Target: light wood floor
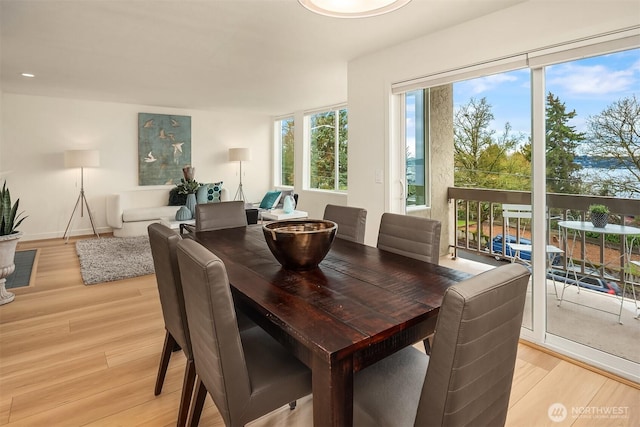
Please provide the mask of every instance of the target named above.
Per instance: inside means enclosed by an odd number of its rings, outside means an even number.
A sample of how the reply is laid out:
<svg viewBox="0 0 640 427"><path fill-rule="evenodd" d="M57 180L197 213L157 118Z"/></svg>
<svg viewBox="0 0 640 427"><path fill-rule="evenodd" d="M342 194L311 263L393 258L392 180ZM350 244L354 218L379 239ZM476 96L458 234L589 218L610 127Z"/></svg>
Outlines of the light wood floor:
<svg viewBox="0 0 640 427"><path fill-rule="evenodd" d="M40 248L34 286L16 289L16 301L0 307L0 426L170 426L175 424L184 364L182 353L174 353L162 394L155 398L153 391L164 331L154 275L86 287L82 283L73 238L66 246L62 239L35 242L21 242L19 249ZM636 385L620 382L528 346L520 344L507 424L511 426L569 425L579 426L640 425L640 391ZM311 398L300 400L296 410L281 409L253 423L254 426L310 426L312 417ZM222 421L209 398L200 426L223 426ZM570 413L563 423L552 423L547 410L554 403L562 403ZM571 417L572 408L582 407L595 411L616 410L616 418L601 415Z"/></svg>

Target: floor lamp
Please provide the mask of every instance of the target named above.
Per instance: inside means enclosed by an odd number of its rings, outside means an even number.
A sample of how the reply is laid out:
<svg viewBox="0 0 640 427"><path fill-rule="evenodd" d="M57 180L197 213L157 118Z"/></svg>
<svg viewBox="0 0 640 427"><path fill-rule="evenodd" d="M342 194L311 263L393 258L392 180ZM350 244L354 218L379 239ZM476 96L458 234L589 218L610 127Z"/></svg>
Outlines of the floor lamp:
<svg viewBox="0 0 640 427"><path fill-rule="evenodd" d="M95 227L92 214L89 205L85 196L83 179L84 175L84 168L89 167L100 167L100 155L98 150L67 150L64 154L64 163L66 168L81 168L81 188L73 211L70 218L63 237L68 242L69 237L68 233L73 218L79 205L81 218L84 216L84 205L86 207L94 234L99 238L100 237Z"/></svg>
<svg viewBox="0 0 640 427"><path fill-rule="evenodd" d="M229 151L229 161L239 161L240 165L240 183L235 195L234 200L240 200L245 201L245 196L243 191L242 176L242 162L251 160L251 153L249 148L230 148Z"/></svg>

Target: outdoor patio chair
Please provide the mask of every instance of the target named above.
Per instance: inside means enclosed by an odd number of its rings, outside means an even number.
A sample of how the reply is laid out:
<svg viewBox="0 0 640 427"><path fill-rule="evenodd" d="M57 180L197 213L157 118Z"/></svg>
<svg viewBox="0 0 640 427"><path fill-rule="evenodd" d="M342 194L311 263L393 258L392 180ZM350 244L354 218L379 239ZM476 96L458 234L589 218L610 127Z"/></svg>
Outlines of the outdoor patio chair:
<svg viewBox="0 0 640 427"><path fill-rule="evenodd" d="M532 220L532 209L531 205L515 204L502 204L503 227L504 229L502 246L504 253L512 257L512 262L519 262L531 268L531 255L533 251L533 246L528 239L524 244L519 240L521 235L525 233L526 229L526 224L522 224L521 219ZM546 244L546 266L545 271L547 274L549 270L564 253L562 249L554 245ZM509 237L510 219L516 219L516 243L507 243ZM555 278L551 275L556 298L559 300ZM522 255L527 253L527 257Z"/></svg>
<svg viewBox="0 0 640 427"><path fill-rule="evenodd" d="M408 347L357 373L354 382L354 425L367 426L500 426L505 424L516 358L527 287L530 273L523 265L508 264L480 274L448 289L439 312L431 355L426 355L412 346Z"/></svg>

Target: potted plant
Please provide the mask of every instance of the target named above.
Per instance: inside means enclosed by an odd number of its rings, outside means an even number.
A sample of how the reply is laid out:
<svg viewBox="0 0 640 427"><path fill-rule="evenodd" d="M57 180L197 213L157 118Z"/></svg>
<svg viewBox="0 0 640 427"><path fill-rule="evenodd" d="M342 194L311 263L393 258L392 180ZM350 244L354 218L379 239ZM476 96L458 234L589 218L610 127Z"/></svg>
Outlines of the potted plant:
<svg viewBox="0 0 640 427"><path fill-rule="evenodd" d="M14 300L15 296L13 293L7 291L5 287L6 279L15 269L14 261L17 244L19 239L23 233L16 230L25 218L22 212L18 214L19 198L12 206L10 193L5 181L0 192L0 305L8 303Z"/></svg>
<svg viewBox="0 0 640 427"><path fill-rule="evenodd" d="M183 168L183 172L184 178L181 178L180 182L177 186L178 194L187 195L186 202L186 207L191 211L192 219L195 215L196 197L196 193L201 184L197 182L194 178L195 168L188 166Z"/></svg>
<svg viewBox="0 0 640 427"><path fill-rule="evenodd" d="M600 228L604 228L608 223L609 210L607 206L600 204L594 204L589 206L590 219L594 227Z"/></svg>

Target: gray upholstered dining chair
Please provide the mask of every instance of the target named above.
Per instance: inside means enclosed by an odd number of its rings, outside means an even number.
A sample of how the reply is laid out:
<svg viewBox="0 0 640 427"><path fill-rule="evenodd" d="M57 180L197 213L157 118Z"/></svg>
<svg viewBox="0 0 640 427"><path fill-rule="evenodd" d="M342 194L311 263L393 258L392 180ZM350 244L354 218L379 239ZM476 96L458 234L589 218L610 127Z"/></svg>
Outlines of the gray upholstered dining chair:
<svg viewBox="0 0 640 427"><path fill-rule="evenodd" d="M430 262L435 264L439 264L441 227L440 221L420 217L388 213L384 213L382 216L378 235L377 246L380 249L423 261Z"/></svg>
<svg viewBox="0 0 640 427"><path fill-rule="evenodd" d="M192 325L190 332L197 377L196 387L189 417L189 425L197 425L207 394L210 394L223 419L226 426L241 426L288 403L311 393L311 371L262 329L257 327L239 331L230 288L225 266L217 256L193 240L185 239L178 243L177 253L183 286L188 323Z"/></svg>
<svg viewBox="0 0 640 427"><path fill-rule="evenodd" d="M367 213L366 209L360 208L327 204L324 211L323 219L332 221L338 224L336 237L359 243L364 243Z"/></svg>
<svg viewBox="0 0 640 427"><path fill-rule="evenodd" d="M518 264L508 264L480 274L449 288L446 292L439 312L431 357L412 347L408 347L357 373L354 382L354 425L375 426L494 426L505 425L526 294L530 273L526 267Z"/></svg>
<svg viewBox="0 0 640 427"><path fill-rule="evenodd" d="M420 217L388 213L383 213L381 220L377 243L377 248L419 260L429 262L435 264L439 264L439 251L441 231L441 221ZM430 353L430 347L432 336L423 339L424 346L427 353Z"/></svg>
<svg viewBox="0 0 640 427"><path fill-rule="evenodd" d="M185 426L195 379L195 371L188 325L186 319L184 300L176 252L177 244L182 238L169 228L158 223L148 225L148 232L161 306L166 332L154 392L157 397L161 392L170 358L177 345L181 348L187 360L185 370L182 392L178 414L177 426Z"/></svg>
<svg viewBox="0 0 640 427"><path fill-rule="evenodd" d="M247 226L247 221L245 209L243 201L229 201L225 202L196 204L195 221L195 227L186 225L182 226L186 232L215 230L229 228Z"/></svg>
<svg viewBox="0 0 640 427"><path fill-rule="evenodd" d="M195 381L195 369L185 307L181 280L177 258L177 243L183 238L169 228L157 222L148 226L148 232L161 306L166 332L154 392L157 397L161 392L170 358L176 348L181 348L187 360L185 370L182 392L178 414L177 426L184 426L186 422L193 389ZM240 329L247 329L258 326L242 313L238 311L238 324Z"/></svg>

